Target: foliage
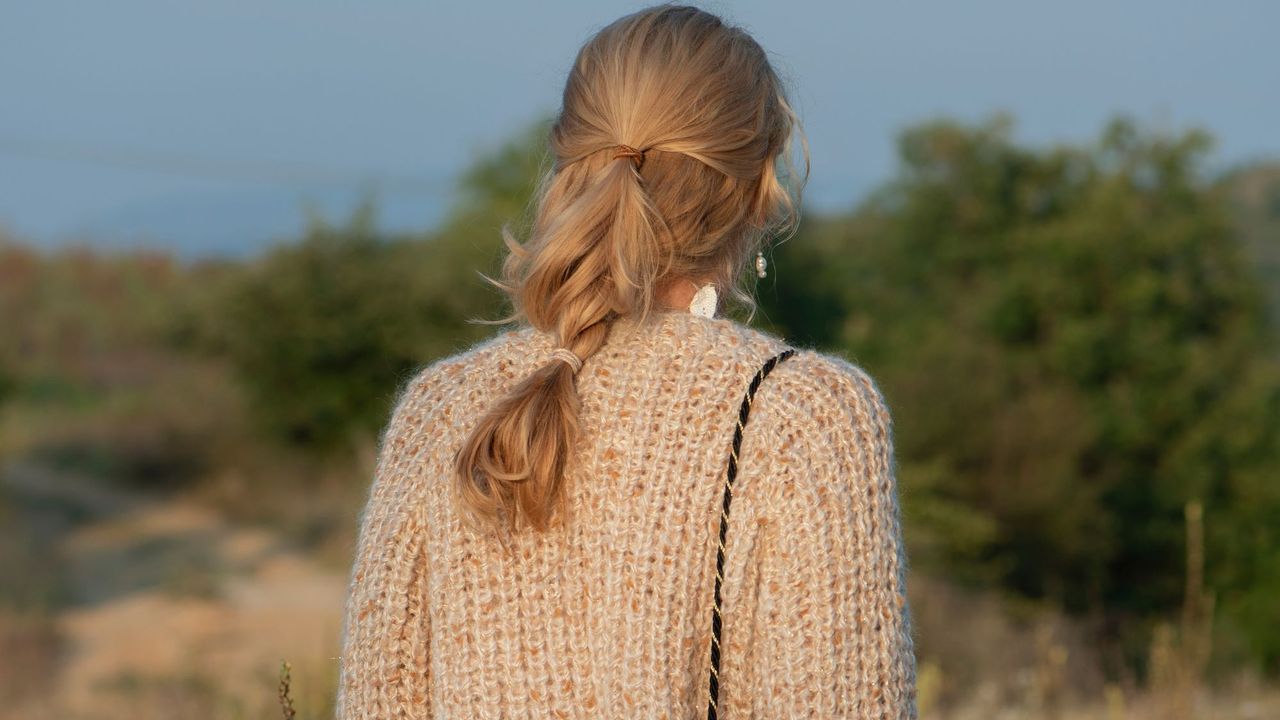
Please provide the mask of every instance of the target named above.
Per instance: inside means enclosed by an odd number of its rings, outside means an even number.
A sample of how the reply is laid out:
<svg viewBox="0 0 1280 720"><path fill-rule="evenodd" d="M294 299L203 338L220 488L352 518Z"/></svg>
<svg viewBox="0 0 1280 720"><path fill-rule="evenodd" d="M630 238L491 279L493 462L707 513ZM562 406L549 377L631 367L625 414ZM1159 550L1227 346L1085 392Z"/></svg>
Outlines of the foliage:
<svg viewBox="0 0 1280 720"><path fill-rule="evenodd" d="M9 395L13 393L16 383L11 372L4 363L4 359L0 359L0 407L2 407Z"/></svg>
<svg viewBox="0 0 1280 720"><path fill-rule="evenodd" d="M899 137L900 172L851 213L807 217L798 234L774 250L768 279L760 285L761 319L794 341L846 355L875 375L892 408L911 555L917 569L984 593L994 587L1012 605L1067 610L1136 666L1179 610L1185 587L1184 508L1203 507L1205 585L1213 599L1219 659L1257 658L1274 672L1280 663L1280 483L1280 356L1263 280L1276 299L1275 166L1257 166L1208 180L1202 167L1212 140L1201 130L1163 136L1117 118L1089 145L1031 148L1012 142L1009 118L997 116L973 127L941 120L907 128ZM39 253L0 241L0 396L8 379L5 433L95 461L108 475L155 482L215 473L280 440L286 451L324 465L334 447L360 450L385 422L396 392L418 367L492 335L493 327L470 320L499 318L509 309L503 297L476 274L498 275L504 222L521 236L538 173L546 167L546 119L475 161L443 226L423 234L379 232L373 197L343 225L313 220L303 235L248 262L222 261L182 266L158 254ZM225 475L255 479L246 493L260 500L256 479L283 473L231 467Z"/></svg>
<svg viewBox="0 0 1280 720"><path fill-rule="evenodd" d="M991 583L1101 620L1100 629L1138 656L1150 618L1176 609L1182 592L1182 511L1188 501L1203 500L1208 530L1209 580L1222 592L1222 609L1256 653L1274 666L1280 659L1280 604L1280 487L1274 482L1280 456L1280 373L1261 289L1243 254L1224 205L1200 175L1210 138L1199 130L1172 137L1144 133L1126 118L1114 119L1094 146L1032 150L1011 142L1009 118L1000 115L974 129L943 121L910 128L899 137L901 173L852 216L814 224L778 250L780 302L767 313L787 332L840 350L870 367L892 404L916 560L970 582Z"/></svg>
<svg viewBox="0 0 1280 720"><path fill-rule="evenodd" d="M418 367L490 335L489 327L468 320L497 318L502 298L473 271L495 275L502 245L498 226L528 204L538 154L523 137L480 159L461 181L460 199L443 227L427 236L386 236L375 228L376 204L369 199L344 226L335 227L315 219L299 243L279 246L223 286L208 302L192 306L196 316L182 333L204 347L229 357L238 369L265 425L291 441L322 447L345 441L353 430L376 430L384 423L396 390Z"/></svg>
<svg viewBox="0 0 1280 720"><path fill-rule="evenodd" d="M166 341L174 310L190 289L188 270L163 253L150 251L100 252L78 246L44 253L0 241L0 384L8 406L0 432L0 447L93 471L106 478L153 486L189 482L217 449L223 430L238 427L235 392L224 370L182 355Z"/></svg>

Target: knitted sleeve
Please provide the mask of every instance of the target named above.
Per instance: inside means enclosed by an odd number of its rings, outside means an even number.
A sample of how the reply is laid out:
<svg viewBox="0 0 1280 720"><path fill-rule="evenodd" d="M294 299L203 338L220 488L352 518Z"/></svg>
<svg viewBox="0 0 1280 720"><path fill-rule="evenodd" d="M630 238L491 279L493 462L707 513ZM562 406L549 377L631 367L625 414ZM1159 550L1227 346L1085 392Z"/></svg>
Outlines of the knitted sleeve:
<svg viewBox="0 0 1280 720"><path fill-rule="evenodd" d="M757 666L748 674L761 684L753 701L756 715L763 717L818 717L836 719L915 719L915 661L906 586L906 560L901 532L890 413L872 378L848 361L808 351L797 358L782 386L787 414L783 442L794 446L786 470L777 476L769 539L761 563L755 628Z"/></svg>
<svg viewBox="0 0 1280 720"><path fill-rule="evenodd" d="M426 600L427 562L423 546L425 514L421 505L421 479L414 474L414 460L428 440L424 417L432 376L423 371L402 391L380 442L374 477L361 519L345 611L336 717L340 720L381 720L430 717L429 653L431 626Z"/></svg>

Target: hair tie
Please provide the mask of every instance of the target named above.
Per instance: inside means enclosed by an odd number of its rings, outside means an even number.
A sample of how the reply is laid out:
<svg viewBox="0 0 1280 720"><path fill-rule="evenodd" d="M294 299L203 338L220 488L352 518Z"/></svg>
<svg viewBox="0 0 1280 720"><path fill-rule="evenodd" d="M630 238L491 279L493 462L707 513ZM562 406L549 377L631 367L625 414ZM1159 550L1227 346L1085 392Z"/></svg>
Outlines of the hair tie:
<svg viewBox="0 0 1280 720"><path fill-rule="evenodd" d="M642 166L645 158L644 152L626 144L618 144L612 159L617 159L623 157L630 157L638 169Z"/></svg>
<svg viewBox="0 0 1280 720"><path fill-rule="evenodd" d="M574 373L576 373L582 368L582 360L572 351L565 347L556 347L551 354L552 358L564 361L572 367Z"/></svg>

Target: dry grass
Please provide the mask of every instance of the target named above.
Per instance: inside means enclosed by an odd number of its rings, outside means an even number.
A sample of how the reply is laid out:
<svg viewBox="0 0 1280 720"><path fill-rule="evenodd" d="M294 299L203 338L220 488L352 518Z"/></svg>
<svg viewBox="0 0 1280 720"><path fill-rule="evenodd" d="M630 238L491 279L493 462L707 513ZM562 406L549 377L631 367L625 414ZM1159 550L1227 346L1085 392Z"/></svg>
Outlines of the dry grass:
<svg viewBox="0 0 1280 720"><path fill-rule="evenodd" d="M1213 645L1213 595L1204 589L1204 515L1201 503L1192 501L1185 508L1187 548L1184 602L1179 621L1157 624L1148 652L1148 672L1144 683L1129 679L1122 683L1105 680L1097 653L1081 640L1087 635L1082 625L1042 608L1028 611L992 593L967 593L927 578L914 578L917 631L922 640L918 688L923 720L1265 720L1280 717L1280 689L1245 670L1211 688L1205 677Z"/></svg>

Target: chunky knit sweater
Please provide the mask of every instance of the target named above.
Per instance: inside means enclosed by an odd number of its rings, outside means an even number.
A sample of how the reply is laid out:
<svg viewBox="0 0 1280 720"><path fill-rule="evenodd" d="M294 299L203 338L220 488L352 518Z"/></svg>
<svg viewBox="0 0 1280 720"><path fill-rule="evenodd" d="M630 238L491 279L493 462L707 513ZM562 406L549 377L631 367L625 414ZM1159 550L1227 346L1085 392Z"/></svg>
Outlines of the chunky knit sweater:
<svg viewBox="0 0 1280 720"><path fill-rule="evenodd" d="M718 527L727 459L743 394L762 362L788 346L781 339L731 320L663 310L644 323L627 317L615 321L602 349L587 359L575 379L581 400L581 434L569 464L564 497L572 512L546 535L524 530L502 541L463 522L452 501L451 459L481 413L512 386L550 358L554 338L526 326L506 331L419 371L402 390L380 442L375 477L361 521L344 625L337 715L342 720L408 718L697 718L705 716ZM914 658L889 411L871 376L840 357L803 348L767 376L755 397L743 439L726 544L719 705L720 718L912 718L916 716Z"/></svg>

